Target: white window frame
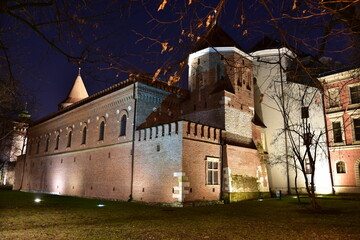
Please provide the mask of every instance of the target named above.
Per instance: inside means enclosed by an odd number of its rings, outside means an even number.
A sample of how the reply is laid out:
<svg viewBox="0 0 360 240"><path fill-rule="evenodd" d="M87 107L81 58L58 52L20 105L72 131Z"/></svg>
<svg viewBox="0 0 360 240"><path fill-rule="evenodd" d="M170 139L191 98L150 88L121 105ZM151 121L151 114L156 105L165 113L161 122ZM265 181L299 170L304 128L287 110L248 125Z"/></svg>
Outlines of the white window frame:
<svg viewBox="0 0 360 240"><path fill-rule="evenodd" d="M333 110L340 108L341 108L341 103L340 88L338 87L335 87L327 89L327 94L328 94L326 99L327 101L327 108ZM337 91L337 95L335 99L334 97L334 101L337 101L338 106L331 106L330 101L330 97L332 97L333 93L329 93L333 91Z"/></svg>
<svg viewBox="0 0 360 240"><path fill-rule="evenodd" d="M349 108L353 108L360 107L360 103L352 103L350 88L360 86L360 82L355 83L350 84L346 85L348 86L348 94L349 102L348 100Z"/></svg>
<svg viewBox="0 0 360 240"><path fill-rule="evenodd" d="M357 115L351 115L351 119L352 135L352 143L353 143L357 144L360 143L360 139L358 140L355 139L355 126L354 119L359 119L360 121L360 115L356 114Z"/></svg>
<svg viewBox="0 0 360 240"><path fill-rule="evenodd" d="M220 161L218 157L214 157L208 156L205 159L205 166L206 174L205 178L206 185L220 185ZM217 165L217 169L213 168L209 168L209 163L213 163L212 164L216 163ZM209 173L211 174L212 178L211 183L209 180ZM213 180L215 179L214 175L217 175L217 181Z"/></svg>
<svg viewBox="0 0 360 240"><path fill-rule="evenodd" d="M329 118L330 126L329 133L330 131L330 136L331 142L330 140L331 146L335 146L344 145L346 140L345 132L344 128L343 117L343 113L341 112L340 114L330 115ZM342 142L339 142L335 143L334 140L333 123L334 122L340 122L342 137Z"/></svg>

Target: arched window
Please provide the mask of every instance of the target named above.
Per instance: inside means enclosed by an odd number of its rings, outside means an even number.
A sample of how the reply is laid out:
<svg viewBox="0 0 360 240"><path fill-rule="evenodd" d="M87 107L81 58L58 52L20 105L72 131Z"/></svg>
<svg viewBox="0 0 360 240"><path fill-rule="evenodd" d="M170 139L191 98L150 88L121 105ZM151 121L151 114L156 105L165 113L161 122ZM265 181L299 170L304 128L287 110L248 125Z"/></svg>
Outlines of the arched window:
<svg viewBox="0 0 360 240"><path fill-rule="evenodd" d="M67 147L71 147L72 137L72 131L70 130L68 134L68 136Z"/></svg>
<svg viewBox="0 0 360 240"><path fill-rule="evenodd" d="M60 149L59 148L60 139L60 135L59 134L56 136L55 149L56 150Z"/></svg>
<svg viewBox="0 0 360 240"><path fill-rule="evenodd" d="M32 141L30 140L28 144L28 150L29 148L28 153L30 156L32 153Z"/></svg>
<svg viewBox="0 0 360 240"><path fill-rule="evenodd" d="M86 126L83 128L82 135L82 139L81 144L86 144L87 131L87 127Z"/></svg>
<svg viewBox="0 0 360 240"><path fill-rule="evenodd" d="M36 153L39 154L40 144L40 139L38 139L37 144L37 148Z"/></svg>
<svg viewBox="0 0 360 240"><path fill-rule="evenodd" d="M105 123L103 120L100 124L99 131L99 141L105 140L104 139L104 133L105 127Z"/></svg>
<svg viewBox="0 0 360 240"><path fill-rule="evenodd" d="M120 126L120 136L125 136L126 134L126 127L127 117L128 116L124 115L121 117Z"/></svg>
<svg viewBox="0 0 360 240"><path fill-rule="evenodd" d="M49 137L47 137L45 147L45 152L48 152L49 144L50 140Z"/></svg>
<svg viewBox="0 0 360 240"><path fill-rule="evenodd" d="M340 161L336 163L336 167L337 173L346 173L345 163L344 161Z"/></svg>

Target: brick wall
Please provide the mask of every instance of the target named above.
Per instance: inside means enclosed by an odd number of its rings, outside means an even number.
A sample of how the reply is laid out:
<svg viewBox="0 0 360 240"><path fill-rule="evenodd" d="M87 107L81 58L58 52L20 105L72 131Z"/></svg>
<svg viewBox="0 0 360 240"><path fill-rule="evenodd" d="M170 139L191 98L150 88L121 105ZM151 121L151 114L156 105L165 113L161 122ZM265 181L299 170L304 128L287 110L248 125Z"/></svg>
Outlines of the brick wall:
<svg viewBox="0 0 360 240"><path fill-rule="evenodd" d="M174 123L166 124L159 126L142 129L136 131L135 151L134 172L134 180L133 199L138 201L155 202L173 202L182 201L181 194L177 188L179 185L178 176L182 171L182 167L181 163L182 159L182 125L175 121Z"/></svg>
<svg viewBox="0 0 360 240"><path fill-rule="evenodd" d="M221 187L220 189L222 163L221 148L220 141L221 143L221 131L218 129L204 125L183 121L183 172L184 174L183 181L187 183L184 188L185 194L185 201L215 201L220 200L221 194ZM214 158L219 160L219 173L218 184L214 185L207 182L207 160L209 157Z"/></svg>

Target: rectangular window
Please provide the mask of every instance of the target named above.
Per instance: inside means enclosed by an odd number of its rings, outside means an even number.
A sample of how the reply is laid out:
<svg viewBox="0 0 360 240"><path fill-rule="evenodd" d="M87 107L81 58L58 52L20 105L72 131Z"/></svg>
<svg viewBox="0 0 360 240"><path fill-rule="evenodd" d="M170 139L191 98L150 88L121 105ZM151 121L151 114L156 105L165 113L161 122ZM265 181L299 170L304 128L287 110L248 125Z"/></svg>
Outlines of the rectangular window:
<svg viewBox="0 0 360 240"><path fill-rule="evenodd" d="M312 174L313 170L312 172L312 167L310 163L310 160L307 158L306 158L304 163L305 165L305 173L308 174Z"/></svg>
<svg viewBox="0 0 360 240"><path fill-rule="evenodd" d="M342 135L341 123L339 122L334 122L332 123L333 131L333 142L335 143L339 143L343 142Z"/></svg>
<svg viewBox="0 0 360 240"><path fill-rule="evenodd" d="M332 89L328 89L328 97L327 95L328 103L330 108L337 107L340 105L340 96L339 89L337 88L330 88Z"/></svg>
<svg viewBox="0 0 360 240"><path fill-rule="evenodd" d="M356 119L353 119L354 127L354 135L355 141L360 141L360 118Z"/></svg>
<svg viewBox="0 0 360 240"><path fill-rule="evenodd" d="M309 118L309 108L307 107L302 107L301 110L301 118L304 119Z"/></svg>
<svg viewBox="0 0 360 240"><path fill-rule="evenodd" d="M350 88L350 94L351 100L351 104L360 103L360 84L359 86L351 87Z"/></svg>
<svg viewBox="0 0 360 240"><path fill-rule="evenodd" d="M218 185L219 183L219 162L217 158L209 158L208 156L207 161L207 184L210 185Z"/></svg>

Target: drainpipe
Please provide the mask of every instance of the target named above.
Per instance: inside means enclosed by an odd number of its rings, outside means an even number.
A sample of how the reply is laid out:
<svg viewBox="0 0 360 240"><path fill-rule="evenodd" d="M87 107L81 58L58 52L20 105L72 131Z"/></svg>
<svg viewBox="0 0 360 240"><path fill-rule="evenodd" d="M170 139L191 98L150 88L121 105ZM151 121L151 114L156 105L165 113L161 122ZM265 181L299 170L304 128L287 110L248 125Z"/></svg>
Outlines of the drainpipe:
<svg viewBox="0 0 360 240"><path fill-rule="evenodd" d="M223 180L224 174L223 175L224 168L224 148L224 142L222 138L223 138L221 129L220 131L220 159L221 169L219 166L220 174L220 200L224 201L223 196L224 198L224 178Z"/></svg>
<svg viewBox="0 0 360 240"><path fill-rule="evenodd" d="M136 80L133 85L133 93L134 105L134 109L133 128L132 145L131 156L132 154L131 161L131 178L130 189L130 193L129 200L127 201L132 201L133 197L133 191L134 173L134 165L135 155L134 157L135 151L135 144L136 126L136 116L137 106L136 89L137 91Z"/></svg>
<svg viewBox="0 0 360 240"><path fill-rule="evenodd" d="M329 168L330 178L331 182L332 194L335 195L334 183L332 171L332 168L330 154L329 146L328 131L326 115L325 106L325 102L324 91L322 91L321 97L322 95L322 100L323 108L322 106L323 112L325 127L326 135L325 133L326 139L327 150L328 158ZM324 90L323 88L322 90Z"/></svg>

